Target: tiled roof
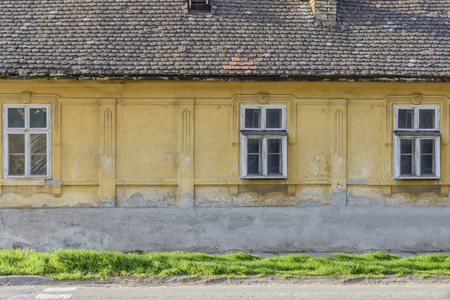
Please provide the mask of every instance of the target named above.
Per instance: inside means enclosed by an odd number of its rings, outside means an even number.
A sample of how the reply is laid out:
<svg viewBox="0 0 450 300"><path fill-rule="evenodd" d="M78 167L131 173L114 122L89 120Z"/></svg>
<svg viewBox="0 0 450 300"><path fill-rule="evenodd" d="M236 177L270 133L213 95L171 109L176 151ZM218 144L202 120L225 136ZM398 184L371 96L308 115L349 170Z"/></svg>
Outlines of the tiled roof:
<svg viewBox="0 0 450 300"><path fill-rule="evenodd" d="M450 77L450 0L338 0L336 27L316 27L309 2L301 0L213 0L213 15L187 15L186 0L0 0L0 74L19 75L28 75L32 73L78 75L96 75L229 76L242 75L265 76L389 76Z"/></svg>

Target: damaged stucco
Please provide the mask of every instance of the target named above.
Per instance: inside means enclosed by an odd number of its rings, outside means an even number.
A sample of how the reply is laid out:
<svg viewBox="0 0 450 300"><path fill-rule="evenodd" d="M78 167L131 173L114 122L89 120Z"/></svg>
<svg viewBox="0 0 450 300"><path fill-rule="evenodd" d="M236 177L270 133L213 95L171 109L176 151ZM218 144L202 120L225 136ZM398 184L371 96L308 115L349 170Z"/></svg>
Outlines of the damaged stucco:
<svg viewBox="0 0 450 300"><path fill-rule="evenodd" d="M155 201L150 199L146 199L143 194L138 193L134 193L130 198L119 201L118 206L121 207L144 207L142 208L149 207L167 207L172 205L173 204L173 200L170 195L167 195L166 197L159 199Z"/></svg>

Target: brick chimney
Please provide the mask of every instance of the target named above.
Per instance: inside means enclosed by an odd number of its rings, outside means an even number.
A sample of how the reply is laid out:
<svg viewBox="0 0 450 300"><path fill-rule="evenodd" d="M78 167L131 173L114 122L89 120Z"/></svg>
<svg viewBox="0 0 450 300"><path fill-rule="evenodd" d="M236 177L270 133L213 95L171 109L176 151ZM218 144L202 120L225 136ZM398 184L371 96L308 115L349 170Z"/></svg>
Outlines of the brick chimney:
<svg viewBox="0 0 450 300"><path fill-rule="evenodd" d="M315 17L315 25L319 26L323 26L330 27L336 25L337 13L337 0L309 0L313 13Z"/></svg>

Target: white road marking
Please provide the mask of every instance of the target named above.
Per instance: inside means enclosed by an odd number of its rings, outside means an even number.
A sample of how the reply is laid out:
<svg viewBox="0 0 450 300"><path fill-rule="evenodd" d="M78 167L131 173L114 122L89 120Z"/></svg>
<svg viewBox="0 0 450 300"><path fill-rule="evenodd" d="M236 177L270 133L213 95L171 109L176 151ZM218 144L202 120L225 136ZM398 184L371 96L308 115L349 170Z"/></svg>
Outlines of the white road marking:
<svg viewBox="0 0 450 300"><path fill-rule="evenodd" d="M37 299L67 299L71 298L72 294L39 294L34 298Z"/></svg>
<svg viewBox="0 0 450 300"><path fill-rule="evenodd" d="M68 292L77 290L78 287L59 287L57 288L47 288L42 291L46 292Z"/></svg>
<svg viewBox="0 0 450 300"><path fill-rule="evenodd" d="M53 292L71 292L77 290L77 287L59 287L55 288L47 288L42 291L45 293L39 294L34 298L37 299L70 299L72 295L73 294L48 294L46 293Z"/></svg>

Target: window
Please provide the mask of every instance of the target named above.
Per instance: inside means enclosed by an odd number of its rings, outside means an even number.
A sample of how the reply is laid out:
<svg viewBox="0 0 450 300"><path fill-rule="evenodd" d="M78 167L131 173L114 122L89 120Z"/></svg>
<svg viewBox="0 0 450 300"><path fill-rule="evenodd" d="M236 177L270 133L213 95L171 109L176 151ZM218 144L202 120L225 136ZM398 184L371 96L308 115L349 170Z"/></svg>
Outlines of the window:
<svg viewBox="0 0 450 300"><path fill-rule="evenodd" d="M189 12L189 13L200 14L205 13L207 14L211 12L210 5L210 0L188 0Z"/></svg>
<svg viewBox="0 0 450 300"><path fill-rule="evenodd" d="M50 178L50 146L51 132L50 113L51 115L50 105L21 104L15 105L5 103L4 108L3 120L4 169L4 178L15 178L19 179L30 178Z"/></svg>
<svg viewBox="0 0 450 300"><path fill-rule="evenodd" d="M241 108L241 177L246 178L285 178L287 175L287 142L286 119L286 107L281 105L243 105Z"/></svg>
<svg viewBox="0 0 450 300"><path fill-rule="evenodd" d="M439 106L435 105L397 105L394 109L394 177L399 179L430 178L440 178L440 141L439 118Z"/></svg>

